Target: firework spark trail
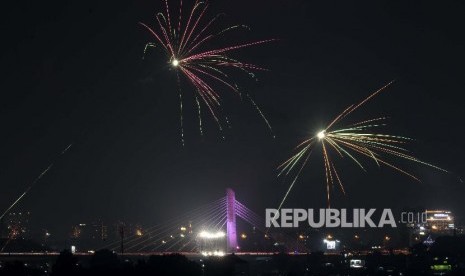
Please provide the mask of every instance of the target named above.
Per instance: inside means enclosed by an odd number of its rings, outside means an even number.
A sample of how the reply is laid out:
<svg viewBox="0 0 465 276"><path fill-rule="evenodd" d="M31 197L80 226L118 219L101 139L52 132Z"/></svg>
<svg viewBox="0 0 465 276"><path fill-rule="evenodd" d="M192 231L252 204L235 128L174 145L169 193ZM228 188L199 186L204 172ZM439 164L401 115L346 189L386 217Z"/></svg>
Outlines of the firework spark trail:
<svg viewBox="0 0 465 276"><path fill-rule="evenodd" d="M53 166L53 164L50 164L33 182L14 202L10 205L0 217L0 220L23 198L32 188Z"/></svg>
<svg viewBox="0 0 465 276"><path fill-rule="evenodd" d="M222 29L218 32L213 32L212 29L220 16L220 13L209 20L205 20L208 8L208 3L196 0L188 14L187 21L183 23L183 0L180 1L178 17L171 15L168 0L164 0L165 11L156 15L154 28L140 22L143 27L154 37L155 41L146 44L144 51L144 56L148 49L158 45L163 48L169 65L179 74L184 76L193 87L197 106L204 104L222 133L221 121L226 119L219 116L219 112L222 108L221 103L221 97L216 88L218 86L223 87L231 91L240 93L234 83L224 70L231 69L239 69L255 79L255 74L249 71L263 71L267 70L256 65L244 62L232 58L227 55L238 50L268 43L277 40L273 39L261 40L230 45L218 48L209 48L207 44L233 30L249 28L243 25L230 26ZM247 95L250 100L271 131L271 125L256 103ZM203 133L201 120L199 120L200 133ZM177 18L178 22L174 22ZM182 139L184 145L184 137Z"/></svg>
<svg viewBox="0 0 465 276"><path fill-rule="evenodd" d="M177 74L177 80L179 97L180 105L180 123L181 137L181 141L183 147L185 145L184 134L183 109L183 102L181 86L180 77L178 73Z"/></svg>
<svg viewBox="0 0 465 276"><path fill-rule="evenodd" d="M279 205L278 209L279 211L282 207L282 206L287 198L290 192L294 186L298 178L298 177L302 171L308 161L309 158L311 154L311 151L306 157L299 170L296 176L295 176L284 197Z"/></svg>
<svg viewBox="0 0 465 276"><path fill-rule="evenodd" d="M33 181L31 185L27 187L27 188L11 205L4 211L0 217L0 221L18 202L20 202L23 197L27 195L30 190L41 180L54 165L53 161L45 170L41 172L39 176ZM72 144L70 144L59 154L58 158L64 155L72 146Z"/></svg>
<svg viewBox="0 0 465 276"><path fill-rule="evenodd" d="M403 169L388 159L389 157L406 160L445 172L447 171L435 165L423 161L409 154L407 150L402 145L412 140L411 138L373 132L376 128L386 126L385 121L388 117L379 117L365 120L337 129L332 128L338 124L345 118L368 102L391 85L393 80L364 99L359 103L348 107L331 121L326 128L320 131L314 136L307 139L301 143L296 147L297 153L292 156L277 168L280 169L279 176L285 173L287 175L292 171L297 164L302 164L279 206L281 208L293 187L314 148L318 145L321 145L325 171L325 176L327 199L328 206L330 206L331 192L334 186L334 182L338 183L341 190L345 195L344 185L334 164L331 152L335 151L340 158L347 157L358 165L362 170L366 171L359 157L365 157L373 161L379 166L384 165L415 180L420 182L419 178L411 173Z"/></svg>
<svg viewBox="0 0 465 276"><path fill-rule="evenodd" d="M195 96L196 103L197 105L198 113L199 127L200 135L203 136L203 130L202 121L201 110L201 106L199 100L197 96Z"/></svg>
<svg viewBox="0 0 465 276"><path fill-rule="evenodd" d="M253 99L247 92L246 95L249 100L255 108L259 114L265 122L273 137L273 138L277 138L276 137L273 130L271 125L267 118L265 116L260 108Z"/></svg>
<svg viewBox="0 0 465 276"><path fill-rule="evenodd" d="M12 240L12 236L10 234L7 240L3 246L0 250L0 252L1 254L8 245L11 241Z"/></svg>

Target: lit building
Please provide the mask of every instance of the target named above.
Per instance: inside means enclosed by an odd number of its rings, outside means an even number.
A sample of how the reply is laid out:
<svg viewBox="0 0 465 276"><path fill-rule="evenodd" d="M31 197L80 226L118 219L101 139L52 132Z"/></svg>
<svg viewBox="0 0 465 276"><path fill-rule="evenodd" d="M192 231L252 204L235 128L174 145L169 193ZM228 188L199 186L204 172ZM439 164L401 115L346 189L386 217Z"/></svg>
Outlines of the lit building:
<svg viewBox="0 0 465 276"><path fill-rule="evenodd" d="M108 237L108 227L101 221L97 221L93 223L92 223L91 227L92 235L92 239L97 240L101 240L103 241L107 239Z"/></svg>
<svg viewBox="0 0 465 276"><path fill-rule="evenodd" d="M409 221L405 225L409 235L409 246L422 242L428 244L436 238L437 236L452 235L456 234L455 220L451 211L445 210L426 210L412 209L403 213L408 213L409 215L402 218L405 221Z"/></svg>
<svg viewBox="0 0 465 276"><path fill-rule="evenodd" d="M431 233L436 234L453 234L454 228L455 230L454 217L450 211L442 210L426 210L426 227Z"/></svg>
<svg viewBox="0 0 465 276"><path fill-rule="evenodd" d="M328 234L323 240L323 242L325 246L325 250L327 251L331 251L338 250L339 248L340 241L336 239L330 234Z"/></svg>
<svg viewBox="0 0 465 276"><path fill-rule="evenodd" d="M70 237L73 243L73 245L77 245L79 250L88 249L93 249L103 244L103 243L108 237L108 226L102 222L98 220L90 224L82 223L75 225L71 228Z"/></svg>

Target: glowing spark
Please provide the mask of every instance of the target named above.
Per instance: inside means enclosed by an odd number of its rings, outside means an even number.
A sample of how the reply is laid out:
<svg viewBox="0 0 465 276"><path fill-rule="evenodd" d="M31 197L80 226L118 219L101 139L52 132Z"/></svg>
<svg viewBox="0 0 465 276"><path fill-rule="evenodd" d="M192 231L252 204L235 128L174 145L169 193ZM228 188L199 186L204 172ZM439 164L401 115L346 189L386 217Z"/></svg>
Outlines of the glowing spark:
<svg viewBox="0 0 465 276"><path fill-rule="evenodd" d="M176 67L179 65L179 60L175 59L173 59L172 64L175 68Z"/></svg>
<svg viewBox="0 0 465 276"><path fill-rule="evenodd" d="M328 205L330 205L330 188L334 186L335 180L339 185L341 191L345 194L343 183L337 171L333 161L332 151L339 157L347 157L357 164L363 171L365 169L359 157L364 157L372 160L379 166L384 165L401 173L415 180L420 181L417 177L396 165L389 160L389 157L407 160L446 172L446 170L429 163L423 161L409 154L407 150L402 146L412 139L406 137L377 133L370 130L387 125L381 122L387 119L385 117L381 117L365 120L336 129L335 127L338 123L389 86L393 83L391 82L373 93L358 104L349 106L328 125L325 129L320 131L313 137L307 139L297 146L297 153L279 166L280 170L279 175L288 174L299 164L301 164L299 169L279 206L280 209L293 187L303 168L307 163L309 157L316 145L321 145L322 149L325 171L327 198ZM314 143L318 141L321 143Z"/></svg>

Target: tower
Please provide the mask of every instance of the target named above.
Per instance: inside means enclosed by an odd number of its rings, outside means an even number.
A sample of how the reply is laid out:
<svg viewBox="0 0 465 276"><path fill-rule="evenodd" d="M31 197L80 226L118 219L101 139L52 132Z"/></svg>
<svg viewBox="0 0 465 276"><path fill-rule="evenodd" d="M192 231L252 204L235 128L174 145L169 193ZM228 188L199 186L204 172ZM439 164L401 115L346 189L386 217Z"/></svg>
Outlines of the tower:
<svg viewBox="0 0 465 276"><path fill-rule="evenodd" d="M236 207L235 192L231 189L229 188L226 190L227 194L226 198L227 210L226 208L227 216L227 247L229 252L235 252L237 249L237 244L236 221Z"/></svg>

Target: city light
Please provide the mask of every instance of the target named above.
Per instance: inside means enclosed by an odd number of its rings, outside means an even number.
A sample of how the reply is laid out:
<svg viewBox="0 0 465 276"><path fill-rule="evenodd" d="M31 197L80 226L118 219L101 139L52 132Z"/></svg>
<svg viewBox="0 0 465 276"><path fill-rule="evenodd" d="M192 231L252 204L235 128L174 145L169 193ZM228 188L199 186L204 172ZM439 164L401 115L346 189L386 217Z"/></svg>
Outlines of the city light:
<svg viewBox="0 0 465 276"><path fill-rule="evenodd" d="M336 241L332 241L324 239L323 242L325 243L328 250L332 250L336 249Z"/></svg>
<svg viewBox="0 0 465 276"><path fill-rule="evenodd" d="M215 233L210 232L206 231L203 231L199 233L199 237L201 238L208 239L216 239L225 237L227 235L224 232L220 231L219 231Z"/></svg>
<svg viewBox="0 0 465 276"><path fill-rule="evenodd" d="M360 259L354 259L350 260L350 267L353 268L363 268L365 263L365 261Z"/></svg>
<svg viewBox="0 0 465 276"><path fill-rule="evenodd" d="M339 244L340 242L341 241L337 240L338 239L334 240L332 235L327 235L327 236L324 240L323 238L323 243L326 244L326 249L331 250L335 250L338 242Z"/></svg>
<svg viewBox="0 0 465 276"><path fill-rule="evenodd" d="M221 257L225 256L225 252L223 251L203 251L200 253L204 256L216 256Z"/></svg>

